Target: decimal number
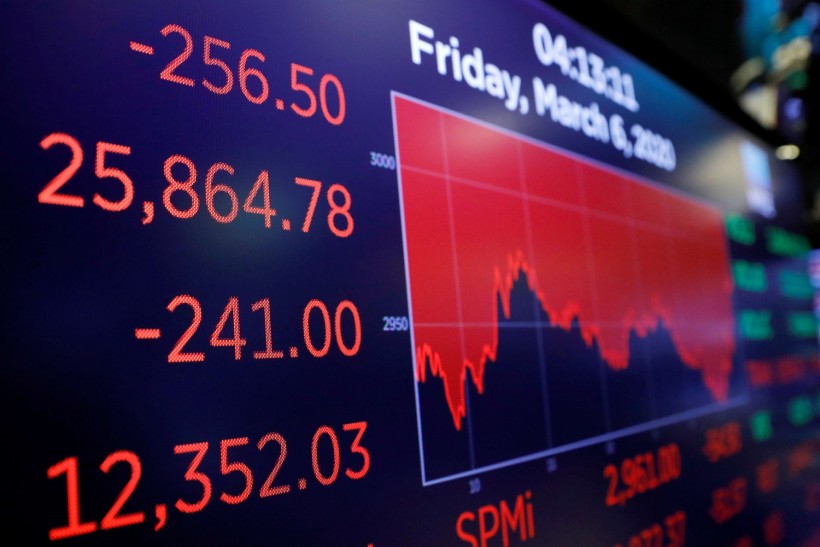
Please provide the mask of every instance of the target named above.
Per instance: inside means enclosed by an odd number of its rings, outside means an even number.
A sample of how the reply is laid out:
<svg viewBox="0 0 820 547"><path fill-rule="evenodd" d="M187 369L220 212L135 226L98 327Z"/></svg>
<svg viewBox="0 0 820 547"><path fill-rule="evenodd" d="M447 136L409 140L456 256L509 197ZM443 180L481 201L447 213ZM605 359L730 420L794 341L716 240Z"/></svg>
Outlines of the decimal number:
<svg viewBox="0 0 820 547"><path fill-rule="evenodd" d="M251 48L243 50L238 59L230 53L232 46L230 42L206 35L202 39L202 63L208 67L207 78L201 79L201 85L214 94L225 95L235 89L233 82L237 81L241 92L248 101L258 105L272 103L277 110L285 110L284 100L270 97L271 88L264 71L266 58L262 52ZM326 73L319 78L318 91L307 81L315 75L312 68L295 63L290 63L290 90L301 95L298 100L290 103L290 109L300 117L309 118L316 114L319 109L327 122L333 125L342 125L346 115L346 100L342 83L334 74ZM167 64L160 74L162 80L194 88L198 84L194 78L179 72L180 68L191 59L194 52L194 39L190 32L180 25L168 24L160 30L163 37L174 35L181 37L182 51ZM335 95L335 100L329 100L329 89L331 95Z"/></svg>
<svg viewBox="0 0 820 547"><path fill-rule="evenodd" d="M342 300L331 314L331 309L322 300L314 299L307 303L302 313L302 326L304 346L313 357L320 358L327 356L333 344L344 357L353 357L358 353L362 342L361 318L357 307L351 300ZM210 345L214 347L227 347L232 349L234 360L243 359L243 347L247 345L247 339L243 337L240 322L240 303L238 297L230 297L210 337ZM205 352L190 352L185 348L199 328L204 314L199 300L190 295L177 295L167 306L167 310L173 314L180 307L190 308L193 313L190 325L182 334L168 356L168 363L205 362ZM252 353L253 359L281 359L285 357L285 350L273 348L271 312L272 306L269 298L264 298L253 303L250 309L260 318L265 340L265 346ZM299 352L297 346L292 346L289 352L290 358L295 358Z"/></svg>
<svg viewBox="0 0 820 547"><path fill-rule="evenodd" d="M686 516L684 511L677 511L663 519L663 523L655 523L636 534L630 537L626 547L681 547L684 545ZM620 543L615 547L623 547Z"/></svg>
<svg viewBox="0 0 820 547"><path fill-rule="evenodd" d="M383 326L383 331L387 332L402 331L409 331L409 321L407 316L382 316Z"/></svg>
<svg viewBox="0 0 820 547"><path fill-rule="evenodd" d="M716 489L713 493L712 498L712 504L708 512L710 516L716 523L721 524L727 521L742 511L746 507L747 493L747 480L741 476L731 481L727 486Z"/></svg>
<svg viewBox="0 0 820 547"><path fill-rule="evenodd" d="M612 464L606 465L602 475L609 481L605 501L606 506L624 505L627 501L635 496L656 488L680 477L681 471L681 455L677 443L672 443L660 447L656 452L646 452L623 460L619 466Z"/></svg>
<svg viewBox="0 0 820 547"><path fill-rule="evenodd" d="M332 426L322 425L316 429L311 440L309 469L313 475L297 479L295 489L291 481L281 478L280 473L288 455L288 444L284 436L276 432L266 433L253 443L248 436L219 440L217 457L212 454L211 443L206 441L174 445L173 454L191 459L184 474L184 480L193 484L172 506L181 513L193 513L201 511L208 506L217 490L211 475L202 469L204 461L218 457L220 476L231 478L217 482L226 484L217 497L221 502L231 505L243 503L256 493L260 499L305 490L317 483L324 488L343 476L351 480L364 479L371 467L371 454L363 443L367 421L342 424L340 434ZM140 459L133 451L119 450L107 455L98 468L106 474L115 466L127 466L131 471L119 494L99 523L81 519L80 479L78 458L73 456L56 463L47 469L48 480L65 476L67 496L67 524L49 530L49 540L54 541L120 527L140 524L146 521L146 512L123 509L139 486L143 471ZM245 462L254 450L270 456L268 468L254 470ZM165 502L155 505L156 523L153 530L158 531L166 524L168 515ZM301 467L308 467L307 462L303 462Z"/></svg>
<svg viewBox="0 0 820 547"><path fill-rule="evenodd" d="M196 165L192 159L180 154L173 154L163 162L162 172L167 183L162 192L161 201L169 215L180 220L189 220L205 210L219 224L229 224L235 221L240 213L260 216L266 229L273 228L272 218L280 214L274 206L271 178L268 170L262 169L257 173L237 172L232 165L222 162ZM95 193L91 201L101 209L111 212L123 212L131 207L135 199L135 182L122 168L111 166L115 162L124 164L131 154L131 146L98 141L95 148L93 173L99 181L100 193ZM340 238L347 238L354 233L354 218L352 212L352 197L347 187L340 183L325 185L322 181L301 177L293 177L293 185L310 191L298 190L302 194L309 194L306 207L300 211L290 211L301 216L301 233L310 232L317 206L324 200L327 204L326 223L330 233ZM68 164L42 188L37 197L41 204L83 208L87 200L81 195L77 195L64 188L82 168L85 156L83 147L75 137L66 133L52 133L41 139L40 146L43 150L66 147L70 153ZM143 224L150 224L154 218L154 201L143 201ZM292 227L290 218L282 218L281 229L289 232ZM235 189L251 186L247 193Z"/></svg>
<svg viewBox="0 0 820 547"><path fill-rule="evenodd" d="M731 456L740 452L742 448L742 432L739 422L731 422L721 426L708 429L705 434L705 444L702 450L703 453L710 462L715 463L720 460Z"/></svg>

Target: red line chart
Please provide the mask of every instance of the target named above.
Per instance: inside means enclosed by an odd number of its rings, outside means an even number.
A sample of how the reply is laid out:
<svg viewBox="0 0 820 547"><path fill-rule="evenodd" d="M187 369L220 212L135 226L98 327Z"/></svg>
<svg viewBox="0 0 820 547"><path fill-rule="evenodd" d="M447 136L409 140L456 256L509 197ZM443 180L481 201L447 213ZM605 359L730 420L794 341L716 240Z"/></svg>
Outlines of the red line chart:
<svg viewBox="0 0 820 547"><path fill-rule="evenodd" d="M597 345L603 362L612 370L624 370L630 366L629 334L644 337L657 330L661 321L671 334L676 353L685 366L698 373L715 402L727 400L735 345L731 274L722 213L713 206L515 134L394 93L395 130L400 164L400 185L417 382L424 383L432 377L442 380L453 427L458 431L467 412L465 385L470 381L483 394L485 373L498 357L499 311L510 320L510 292L522 273L550 327L568 330L576 320L587 346Z"/></svg>

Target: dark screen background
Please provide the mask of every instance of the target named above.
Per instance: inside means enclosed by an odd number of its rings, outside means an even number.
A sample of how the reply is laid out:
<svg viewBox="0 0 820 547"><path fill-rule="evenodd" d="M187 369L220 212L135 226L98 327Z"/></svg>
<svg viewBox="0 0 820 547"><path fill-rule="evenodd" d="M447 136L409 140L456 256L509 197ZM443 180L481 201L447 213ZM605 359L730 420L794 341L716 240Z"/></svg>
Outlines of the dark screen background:
<svg viewBox="0 0 820 547"><path fill-rule="evenodd" d="M390 91L397 91L549 144L705 201L751 221L757 234L754 245L730 244L732 255L765 264L771 280L764 293L735 292L735 307L773 310L773 334L765 340L746 340L739 330L737 364L795 355L813 364L817 337L794 336L785 317L794 311L811 312L811 298L785 298L773 280L779 267L805 272L804 258L773 253L765 244L767 225L800 234L800 195L796 176L768 153L777 216L767 219L748 209L740 143L752 138L636 60L538 2L412 2L380 7L368 2L239 3L170 2L134 5L102 2L9 5L1 26L4 136L0 166L5 282L2 383L6 411L7 531L31 544L47 544L49 530L67 525L66 474L49 479L46 470L69 457L77 457L80 520L100 524L130 478L127 463L102 472L99 465L116 450L132 451L141 461L141 477L119 514L145 513L145 522L58 540L67 545L127 544L200 545L459 545L455 520L463 513L532 493L535 545L626 545L630 537L678 510L685 510L687 543L729 545L747 536L757 544L765 541L762 521L782 510L786 544L797 545L817 535L817 450L811 445L811 464L790 476L787 470L796 448L816 440L820 411L815 371L786 385L748 387L748 404L544 459L430 486L422 486L413 356L408 332L383 332L383 317L409 315L397 171L370 166L371 152L396 155ZM563 96L649 128L674 142L678 167L669 173L540 116L507 111L501 101L437 73L432 57L411 63L408 20L433 28L439 41L458 36L463 53L480 46L487 61L520 76L531 101L533 76L555 84ZM572 46L583 46L633 76L640 111L633 114L539 63L532 46L532 26L540 20ZM675 441L684 461L682 478L614 507L606 507L604 466ZM311 357L303 338L303 311L312 299L320 299L332 313L343 299L355 303L361 318L361 347L354 357L343 356L334 337L326 357ZM308 100L291 88L290 63L311 67L316 75L303 79L316 91L322 74L334 74L343 85L347 115L338 127L317 114L303 119L289 107ZM199 210L191 219L175 218L163 207L164 161L176 153L196 164ZM59 192L84 197L83 208L38 203L38 193L71 161L67 146L39 147L44 136L68 133L82 146L83 164ZM95 177L95 145L101 141L130 147L130 155L109 154L106 161L134 181L134 201L124 212L105 211L91 201L96 193L113 202L123 197L117 181ZM207 169L221 161L236 171L216 176L239 195L237 220L218 224L206 209L204 187ZM333 428L340 442L339 477L325 487L316 480L310 448L321 425ZM705 430L735 420L743 427L743 451L712 465L702 457ZM175 445L210 443L199 469L212 480L213 493L204 509L188 515L173 508L178 499L192 503L203 496L199 483L184 480L193 454L174 454ZM721 526L708 516L714 492L740 475L750 484L745 509ZM242 475L221 473L219 441L246 437L250 444L227 452L253 470L254 490L241 504L226 504L218 497L243 491ZM258 106L243 97L236 72L241 54L252 47L266 58L247 61L266 75L270 100ZM213 347L209 340L231 297L237 299L243 339L242 359L234 359L233 347ZM191 295L202 305L201 325L185 344L185 351L204 353L202 363L168 363L168 354L192 322L191 307L166 308L178 295ZM349 237L336 237L329 226L327 189L336 182L349 190L354 229ZM234 71L234 88L224 96L208 92L201 80L224 82L220 69L202 62L205 35L230 42L232 48L211 50ZM242 212L242 203L262 170L269 172L272 228L265 228L262 216ZM262 499L257 492L281 456L275 443L257 451L256 442L271 431L287 439L287 455L273 484L290 484L291 492ZM193 88L160 79L159 74L185 47L181 35L159 33L168 24L181 25L192 35L193 53L175 72L197 82ZM274 346L286 352L281 360L254 360L250 354L265 347L262 314L250 305L268 297ZM781 460L780 487L772 494L754 489L757 466L771 457ZM344 424L368 422L361 440L370 457L369 471L358 481L344 475L364 465ZM312 190L294 183L295 176L323 182L309 233L301 231ZM759 411L770 412L775 436L756 442L749 419ZM812 417L796 426L788 411L797 397L808 398ZM333 464L330 439L319 438L320 471L327 475ZM136 340L135 328L161 328L160 340ZM167 504L167 524L154 532L158 504ZM155 47L153 57L130 50L131 40ZM154 220L143 226L143 201L155 204ZM310 326L319 345L323 331L318 312ZM213 198L220 212L231 206L224 195ZM180 210L189 204L181 193L172 199ZM347 316L342 339L352 340ZM299 347L299 358L287 357L290 346ZM276 110L272 99L283 98L285 110ZM501 545L501 531L486 544ZM466 527L477 537L477 521ZM509 542L522 542L517 529Z"/></svg>

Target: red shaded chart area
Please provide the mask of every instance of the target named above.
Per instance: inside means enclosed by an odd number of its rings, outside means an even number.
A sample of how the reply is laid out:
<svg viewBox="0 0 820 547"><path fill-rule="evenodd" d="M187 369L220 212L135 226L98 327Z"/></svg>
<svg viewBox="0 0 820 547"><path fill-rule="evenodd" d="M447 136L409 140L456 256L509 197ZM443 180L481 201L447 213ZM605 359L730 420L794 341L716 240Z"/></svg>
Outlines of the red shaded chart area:
<svg viewBox="0 0 820 547"><path fill-rule="evenodd" d="M630 368L630 336L645 337L657 330L661 322L669 332L679 366L694 371L713 402L727 399L735 345L731 279L723 216L718 209L585 161L524 138L395 94L394 105L417 382L422 385L434 378L441 381L453 428L460 430L467 415L467 387L471 382L480 399L485 390L485 377L504 348L499 346L499 322L510 317L510 295L514 285L523 279L551 328L570 330L574 322L588 348L597 346L602 361L613 372ZM654 378L662 378L664 362L655 365Z"/></svg>

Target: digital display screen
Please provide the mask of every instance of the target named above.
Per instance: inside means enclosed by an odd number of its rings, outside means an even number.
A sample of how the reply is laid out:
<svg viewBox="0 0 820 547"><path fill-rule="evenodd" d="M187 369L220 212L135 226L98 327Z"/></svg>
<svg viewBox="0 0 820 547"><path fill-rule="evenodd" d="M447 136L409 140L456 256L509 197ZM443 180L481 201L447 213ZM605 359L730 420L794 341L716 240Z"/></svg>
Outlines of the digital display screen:
<svg viewBox="0 0 820 547"><path fill-rule="evenodd" d="M6 277L3 373L8 471L7 533L20 545L132 545L557 546L820 545L820 369L814 283L798 174L763 142L633 56L540 1L268 2L243 0L227 3L13 2L0 25L3 56L3 243Z"/></svg>

